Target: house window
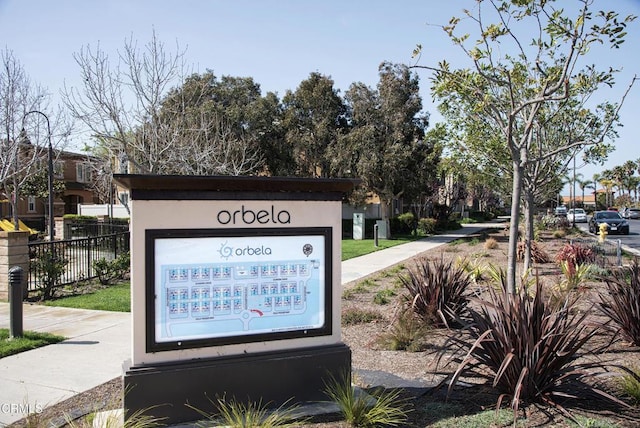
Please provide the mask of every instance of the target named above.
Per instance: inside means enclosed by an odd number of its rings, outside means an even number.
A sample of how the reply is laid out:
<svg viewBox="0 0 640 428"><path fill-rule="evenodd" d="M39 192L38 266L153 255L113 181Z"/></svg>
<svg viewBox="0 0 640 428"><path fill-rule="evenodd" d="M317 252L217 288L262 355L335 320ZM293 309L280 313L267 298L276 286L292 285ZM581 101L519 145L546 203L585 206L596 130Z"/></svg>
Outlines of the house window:
<svg viewBox="0 0 640 428"><path fill-rule="evenodd" d="M28 212L32 213L35 212L36 212L36 197L34 196L28 196Z"/></svg>
<svg viewBox="0 0 640 428"><path fill-rule="evenodd" d="M91 174L90 169L88 164L82 163L76 163L76 181L82 183L87 183L91 181Z"/></svg>
<svg viewBox="0 0 640 428"><path fill-rule="evenodd" d="M64 177L64 161L63 161L57 160L59 161L55 161L53 166L54 172L54 177L57 179L63 179Z"/></svg>

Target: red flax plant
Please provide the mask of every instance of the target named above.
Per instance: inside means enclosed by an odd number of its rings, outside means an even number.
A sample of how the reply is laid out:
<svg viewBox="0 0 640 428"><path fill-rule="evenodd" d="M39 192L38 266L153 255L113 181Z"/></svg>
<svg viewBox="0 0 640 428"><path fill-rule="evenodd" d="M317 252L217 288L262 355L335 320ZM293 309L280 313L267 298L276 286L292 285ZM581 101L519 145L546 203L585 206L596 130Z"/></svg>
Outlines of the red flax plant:
<svg viewBox="0 0 640 428"><path fill-rule="evenodd" d="M566 262L568 274L572 276L576 274L576 268L578 265L591 264L595 262L596 256L592 248L572 243L567 243L561 248L556 256L556 261L559 263Z"/></svg>
<svg viewBox="0 0 640 428"><path fill-rule="evenodd" d="M630 343L636 346L640 346L640 267L638 258L635 258L632 265L612 272L611 276L601 276L600 278L606 285L607 293L599 293L600 301L599 306L601 311L617 325L623 338Z"/></svg>
<svg viewBox="0 0 640 428"><path fill-rule="evenodd" d="M409 294L405 296L408 307L428 325L434 327L454 327L458 325L461 317L464 313L469 301L471 282L470 276L461 268L454 266L453 261L447 260L443 258L432 260L424 258L418 260L413 269L408 270L407 276L398 276Z"/></svg>
<svg viewBox="0 0 640 428"><path fill-rule="evenodd" d="M505 398L511 399L510 406L516 414L522 402L554 405L561 410L567 412L559 403L559 398L576 398L584 393L577 393L577 386L607 397L619 403L617 399L583 382L589 376L594 375L594 369L605 369L595 360L583 363L577 363L577 356L601 352L608 344L597 350L584 350L584 346L597 332L600 327L588 324L586 312L575 310L578 297L567 296L561 304L554 305L546 296L541 282L536 278L535 292L533 296L524 291L514 294L507 293L506 283L502 280L502 287L488 287L488 299L471 299L478 303L478 309L468 306L471 321L466 327L471 339L460 334L450 336L447 351L453 350L453 360L459 365L450 379L449 394L461 376L468 375L486 379L499 393L497 407L499 408Z"/></svg>

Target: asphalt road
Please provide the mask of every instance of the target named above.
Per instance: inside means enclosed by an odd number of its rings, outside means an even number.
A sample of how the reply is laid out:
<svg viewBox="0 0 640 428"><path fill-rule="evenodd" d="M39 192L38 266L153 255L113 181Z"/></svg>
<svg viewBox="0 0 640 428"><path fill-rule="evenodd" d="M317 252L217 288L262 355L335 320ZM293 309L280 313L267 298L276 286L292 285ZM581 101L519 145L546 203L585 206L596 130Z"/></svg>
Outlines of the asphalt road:
<svg viewBox="0 0 640 428"><path fill-rule="evenodd" d="M607 239L620 240L622 245L638 250L640 250L640 220L636 219L632 219L628 221L630 225L630 231L629 235L615 234L611 234L607 235ZM588 223L577 223L576 226L583 230L583 231L588 232Z"/></svg>

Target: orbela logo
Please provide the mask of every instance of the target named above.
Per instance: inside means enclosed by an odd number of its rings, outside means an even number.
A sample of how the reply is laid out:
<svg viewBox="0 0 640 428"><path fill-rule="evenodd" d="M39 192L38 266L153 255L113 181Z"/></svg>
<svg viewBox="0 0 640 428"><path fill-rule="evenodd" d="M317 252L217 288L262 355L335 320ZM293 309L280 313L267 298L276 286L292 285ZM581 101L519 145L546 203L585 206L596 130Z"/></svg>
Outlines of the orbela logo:
<svg viewBox="0 0 640 428"><path fill-rule="evenodd" d="M221 244L221 248L218 251L221 256L222 259L223 257L226 261L227 260L233 255L233 247L231 247L227 246L227 242L225 240L225 242Z"/></svg>
<svg viewBox="0 0 640 428"><path fill-rule="evenodd" d="M240 209L234 211L224 210L219 211L217 215L217 221L222 225L242 223L249 225L256 223L261 224L290 224L291 220L291 214L286 210L276 211L275 206L271 205L270 209L262 209L255 211L251 209L246 209L243 204Z"/></svg>
<svg viewBox="0 0 640 428"><path fill-rule="evenodd" d="M236 256L251 256L272 255L272 248L263 246L256 247L252 247L248 245L245 247L241 247L235 248L227 245L229 241L222 243L218 251L222 258L227 260L231 257Z"/></svg>

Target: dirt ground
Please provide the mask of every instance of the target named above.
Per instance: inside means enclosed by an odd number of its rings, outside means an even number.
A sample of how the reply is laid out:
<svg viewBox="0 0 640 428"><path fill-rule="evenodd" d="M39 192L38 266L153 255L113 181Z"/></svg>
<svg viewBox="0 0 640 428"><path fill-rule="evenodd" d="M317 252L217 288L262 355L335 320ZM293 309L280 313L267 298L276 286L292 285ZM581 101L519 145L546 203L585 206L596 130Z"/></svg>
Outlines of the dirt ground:
<svg viewBox="0 0 640 428"><path fill-rule="evenodd" d="M354 383L370 392L376 387L401 388L402 396L411 409L408 421L402 426L413 427L427 427L446 417L470 415L495 408L499 395L481 379L462 379L464 386L458 387L447 397L447 386L436 387L456 370L454 365L445 363L437 358L450 334L462 334L457 330L431 329L425 337L420 352L386 350L379 339L392 329L395 321L402 308L404 290L399 279L420 257L475 260L500 266L506 266L508 233L501 228L474 235L459 241L441 246L362 280L344 285L343 293L343 341L351 348ZM576 389L579 385L568 385L569 390L582 398L565 400L561 405L569 414L580 417L590 426L608 426L631 427L640 426L640 409L637 405L621 406L599 397L595 398ZM117 408L121 406L122 389L120 378L107 383L47 409L28 425L25 420L11 426L48 426L52 418L62 426L61 416L66 413L77 415L96 409ZM520 409L518 426L531 427L578 427L558 408L525 402ZM534 270L547 288L557 284L561 277L560 267L553 260L560 249L570 237L556 238L550 233L542 233L539 246L550 258L552 262L534 265ZM611 366L640 367L640 349L617 339L605 353L580 358L596 358ZM600 317L595 305L596 292L602 284L588 282L580 289L581 299L580 310L587 311L595 321ZM301 426L320 428L349 426L337 415L327 415ZM344 324L345 317L356 309L376 314L374 321ZM601 388L616 396L621 397L615 375L599 381ZM611 333L602 330L586 347L594 347L611 340ZM487 248L485 241L489 237L498 242L496 248ZM479 283L475 291L477 295L485 285ZM601 421L608 421L611 425L604 425ZM501 426L495 423L486 426Z"/></svg>

